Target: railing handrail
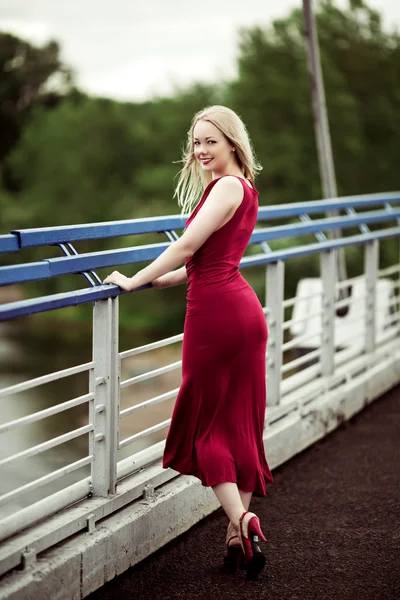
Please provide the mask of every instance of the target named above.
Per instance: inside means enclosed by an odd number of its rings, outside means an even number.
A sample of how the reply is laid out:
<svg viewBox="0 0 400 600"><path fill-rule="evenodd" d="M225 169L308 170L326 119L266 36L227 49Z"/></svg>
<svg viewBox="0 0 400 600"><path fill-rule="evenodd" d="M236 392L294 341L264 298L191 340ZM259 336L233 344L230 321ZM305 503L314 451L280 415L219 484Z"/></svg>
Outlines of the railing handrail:
<svg viewBox="0 0 400 600"><path fill-rule="evenodd" d="M27 300L13 302L0 305L0 322L14 318L38 313L105 299L127 293L117 286L106 285L83 289L70 292L55 294ZM400 236L400 226L377 232L362 233L356 236L351 236L337 240L333 240L273 251L267 254L260 254L244 257L240 263L241 268L258 266L283 260L352 245L364 244L370 241ZM136 292L151 287L151 283L132 291Z"/></svg>
<svg viewBox="0 0 400 600"><path fill-rule="evenodd" d="M152 217L99 223L12 230L9 234L0 235L0 253L15 252L22 248L55 244L78 241L100 239L152 233L158 233L184 228L186 217L181 215L171 215L163 217ZM305 214L331 211L349 208L355 209L369 206L384 205L388 203L400 203L400 192L386 192L382 193L342 197L341 198L292 203L268 206L259 208L258 221L299 216Z"/></svg>
<svg viewBox="0 0 400 600"><path fill-rule="evenodd" d="M255 229L248 244L261 244L262 252L244 257L240 264L241 268L271 263L291 258L392 237L400 236L400 207L394 208L390 203L400 203L400 192L348 197L332 200L324 200L259 208L258 221L297 216L304 220L295 223ZM15 284L46 279L61 275L90 272L94 269L154 260L171 244L171 239L167 242L79 254L70 246L75 253L66 256L44 259L40 261L0 267L0 286ZM0 236L0 252L8 252L18 244L18 249L46 244L61 244L77 240L106 238L106 237L159 232L167 233L184 226L184 218L180 216L171 216L74 226L20 230ZM124 293L118 286L102 286L98 277L98 286L91 281L93 287L0 305L0 321L117 296ZM265 241L303 235L316 236L318 240L278 250L270 250ZM320 232L359 226L360 234L328 240ZM348 215L315 219L305 218L310 213L327 212L346 208ZM397 226L370 232L367 224L397 222ZM384 210L367 211L356 214L355 208L383 205ZM135 291L151 287L149 283Z"/></svg>
<svg viewBox="0 0 400 600"><path fill-rule="evenodd" d="M39 280L61 275L79 273L99 268L125 264L131 264L155 259L168 247L169 242L161 243L74 255L75 256L58 257L47 259L32 263L0 267L0 286ZM255 230L248 244L256 244L261 242L308 234L340 228L343 229L370 223L380 223L400 219L400 210L395 211L376 211L365 213L361 215L351 215L342 217L319 219L311 222L295 223ZM362 233L363 237L368 237L366 233Z"/></svg>

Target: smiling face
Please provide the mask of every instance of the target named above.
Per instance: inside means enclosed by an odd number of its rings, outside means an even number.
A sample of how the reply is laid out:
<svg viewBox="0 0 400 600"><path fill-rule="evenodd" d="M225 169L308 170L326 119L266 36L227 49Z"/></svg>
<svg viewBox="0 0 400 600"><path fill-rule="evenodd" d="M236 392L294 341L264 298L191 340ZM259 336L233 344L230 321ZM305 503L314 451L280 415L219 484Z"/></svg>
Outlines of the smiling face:
<svg viewBox="0 0 400 600"><path fill-rule="evenodd" d="M237 170L234 147L227 139L217 127L208 121L200 120L196 124L193 130L193 150L195 158L199 163L204 171L211 171L215 177L227 174L233 169Z"/></svg>

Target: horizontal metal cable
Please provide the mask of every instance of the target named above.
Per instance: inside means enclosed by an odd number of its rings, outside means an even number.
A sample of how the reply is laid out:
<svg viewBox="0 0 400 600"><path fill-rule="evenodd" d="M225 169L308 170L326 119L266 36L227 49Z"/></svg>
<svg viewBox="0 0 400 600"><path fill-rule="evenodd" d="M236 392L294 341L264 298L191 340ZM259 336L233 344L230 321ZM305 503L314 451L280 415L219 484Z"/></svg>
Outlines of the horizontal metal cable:
<svg viewBox="0 0 400 600"><path fill-rule="evenodd" d="M130 407L121 411L120 412L120 417L121 419L139 410L147 408L154 405L171 399L177 396L179 391L179 387L173 390L138 404Z"/></svg>
<svg viewBox="0 0 400 600"><path fill-rule="evenodd" d="M282 328L283 330L287 329L293 325L293 324L297 324L303 322L308 321L312 318L315 318L323 315L325 313L322 311L316 311L318 312L314 312L310 315L305 316L305 317L293 319L286 321L283 323Z"/></svg>
<svg viewBox="0 0 400 600"><path fill-rule="evenodd" d="M28 390L41 385L89 370L95 366L94 361L70 368L69 368L46 375L42 376L20 383L4 388L0 390L0 398L13 394Z"/></svg>
<svg viewBox="0 0 400 600"><path fill-rule="evenodd" d="M89 464L94 460L94 455L89 455L89 456L70 464L47 475L35 480L8 493L0 496L0 506L4 505L12 500L14 500L30 491L34 490L53 481Z"/></svg>
<svg viewBox="0 0 400 600"><path fill-rule="evenodd" d="M127 387L166 373L179 368L182 364L181 360L163 367L159 368L138 376L128 379L121 383L121 390Z"/></svg>
<svg viewBox="0 0 400 600"><path fill-rule="evenodd" d="M285 300L282 304L283 308L287 308L303 301L316 298L320 296L322 296L323 293L322 289L321 291L311 294L304 296L295 297Z"/></svg>
<svg viewBox="0 0 400 600"><path fill-rule="evenodd" d="M301 357L300 357L282 365L281 369L281 373L283 374L311 360L320 356L321 354L321 349L319 348L309 352Z"/></svg>
<svg viewBox="0 0 400 600"><path fill-rule="evenodd" d="M0 460L0 467L20 459L36 455L40 453L48 450L87 433L88 433L94 429L93 425L87 425L68 433L62 435L45 442L32 447L19 453L6 458L7 459Z"/></svg>
<svg viewBox="0 0 400 600"><path fill-rule="evenodd" d="M178 342L183 340L183 333L167 338L161 340L156 342L151 343L129 350L122 352L118 355L120 356L121 360L126 358L146 352L165 346Z"/></svg>
<svg viewBox="0 0 400 600"><path fill-rule="evenodd" d="M394 265L386 268L380 269L378 271L379 276L382 276L395 274L400 273L400 265Z"/></svg>
<svg viewBox="0 0 400 600"><path fill-rule="evenodd" d="M365 338L365 331L359 331L361 332L351 334L350 336L346 336L346 337L337 342L338 343L341 345L342 345L345 343L349 344L347 345L352 345L348 343L351 342L355 340L355 339L364 338Z"/></svg>
<svg viewBox="0 0 400 600"><path fill-rule="evenodd" d="M352 303L354 301L354 297L350 296L334 302L334 308L337 310L345 307L349 307Z"/></svg>
<svg viewBox="0 0 400 600"><path fill-rule="evenodd" d="M0 425L0 434L14 429L18 427L32 423L80 405L88 402L94 398L94 394L92 392L62 403L55 406L29 415L4 424Z"/></svg>
<svg viewBox="0 0 400 600"><path fill-rule="evenodd" d="M284 352L294 347L297 347L302 345L300 344L307 340L316 337L320 337L321 333L317 331L309 334L300 336L282 345L282 352Z"/></svg>
<svg viewBox="0 0 400 600"><path fill-rule="evenodd" d="M126 438L119 443L119 449L120 449L134 442L160 430L170 425L171 419L166 420L161 423L151 427L127 438Z"/></svg>
<svg viewBox="0 0 400 600"><path fill-rule="evenodd" d="M340 308L349 306L356 301L363 299L365 300L365 299L370 295L365 292L361 293L359 293L358 292L356 296L350 296L341 300L335 301L334 304L335 309L340 309Z"/></svg>
<svg viewBox="0 0 400 600"><path fill-rule="evenodd" d="M364 276L354 276L356 277L351 278L338 282L335 283L335 289L340 290L356 282L364 280Z"/></svg>

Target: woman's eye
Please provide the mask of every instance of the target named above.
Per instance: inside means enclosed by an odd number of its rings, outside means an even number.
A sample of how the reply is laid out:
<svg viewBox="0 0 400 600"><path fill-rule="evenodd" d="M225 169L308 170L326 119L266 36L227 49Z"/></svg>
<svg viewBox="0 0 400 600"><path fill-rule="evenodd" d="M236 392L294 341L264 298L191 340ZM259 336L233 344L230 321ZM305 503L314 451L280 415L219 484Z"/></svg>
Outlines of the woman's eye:
<svg viewBox="0 0 400 600"><path fill-rule="evenodd" d="M215 144L213 143L217 143L215 141L211 140L210 139L208 143Z"/></svg>

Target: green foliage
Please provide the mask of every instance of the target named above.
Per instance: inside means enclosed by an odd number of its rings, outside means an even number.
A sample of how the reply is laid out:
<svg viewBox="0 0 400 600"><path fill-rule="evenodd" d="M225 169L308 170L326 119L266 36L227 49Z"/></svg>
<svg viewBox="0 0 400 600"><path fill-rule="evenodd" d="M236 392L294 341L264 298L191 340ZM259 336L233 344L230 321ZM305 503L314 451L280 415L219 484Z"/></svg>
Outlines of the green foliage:
<svg viewBox="0 0 400 600"><path fill-rule="evenodd" d="M1 73L0 88L0 128L2 132L0 147L0 164L17 143L19 139L31 107L39 102L48 107L56 105L60 94L70 91L72 83L72 76L70 71L61 63L59 55L60 51L59 45L55 41L51 41L41 48L36 48L29 43L10 34L0 32L0 69ZM52 88L49 84L56 79L58 75L58 82Z"/></svg>
<svg viewBox="0 0 400 600"><path fill-rule="evenodd" d="M244 119L263 169L257 181L261 205L286 203L321 198L321 191L314 135L310 85L306 62L302 10L295 9L290 15L267 26L241 30L239 35L238 76L233 80L216 85L196 84L175 91L174 96L141 103L123 103L108 99L90 98L72 86L70 72L61 64L57 43L38 49L12 36L0 33L0 65L6 73L0 85L0 118L6 121L10 132L2 149L3 188L0 192L1 233L17 228L104 221L178 213L179 209L173 196L175 178L180 168L181 151L193 114L209 104L223 103L235 109ZM341 10L332 1L324 0L319 3L317 22L328 112L339 195L345 195L394 190L399 187L400 123L400 36L383 31L380 16L361 0L351 0L348 10ZM125 326L143 330L151 326L162 332L174 329L183 319L184 303L183 288L132 295L121 302L121 321ZM319 264L315 256L287 263L288 294L293 294L299 277L318 275ZM82 275L27 285L24 289L27 296L86 286ZM127 240L107 240L94 246L84 242L78 246L80 252L127 245ZM362 257L358 248L346 251L350 275L359 271ZM54 102L48 91L49 82L55 74L62 75L64 83L57 93L62 102ZM262 298L264 288L264 269L245 274ZM76 307L67 318L90 319L90 309ZM385 260L392 260L399 247L395 241L385 247ZM29 251L29 261L45 258L41 249ZM284 247L296 243L292 238L274 243L272 247Z"/></svg>

